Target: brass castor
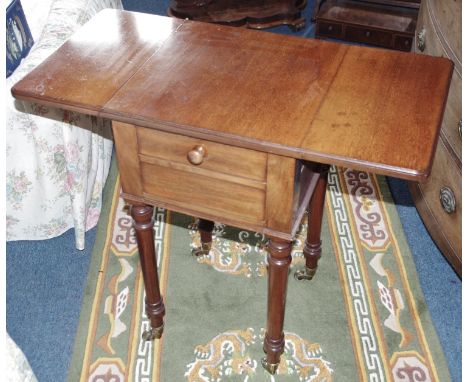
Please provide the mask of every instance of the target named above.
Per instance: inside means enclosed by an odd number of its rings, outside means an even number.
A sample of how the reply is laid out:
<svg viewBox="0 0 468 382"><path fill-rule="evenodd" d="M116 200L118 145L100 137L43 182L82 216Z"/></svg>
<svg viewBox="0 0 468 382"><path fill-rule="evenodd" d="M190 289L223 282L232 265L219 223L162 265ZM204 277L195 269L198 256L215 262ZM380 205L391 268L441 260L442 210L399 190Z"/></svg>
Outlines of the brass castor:
<svg viewBox="0 0 468 382"><path fill-rule="evenodd" d="M143 332L142 337L143 340L147 341L151 341L155 339L160 339L162 335L164 327L164 324L157 328L152 328Z"/></svg>
<svg viewBox="0 0 468 382"><path fill-rule="evenodd" d="M268 362L265 356L261 361L262 366L269 374L274 375L278 369L279 363L273 364Z"/></svg>
<svg viewBox="0 0 468 382"><path fill-rule="evenodd" d="M294 278L297 280L301 281L302 280L312 280L316 272L317 268L318 267L312 268L305 267L302 269L297 270L294 274Z"/></svg>
<svg viewBox="0 0 468 382"><path fill-rule="evenodd" d="M200 246L202 247L194 248L192 250L192 255L197 257L199 256L208 255L211 249L211 243L204 243Z"/></svg>

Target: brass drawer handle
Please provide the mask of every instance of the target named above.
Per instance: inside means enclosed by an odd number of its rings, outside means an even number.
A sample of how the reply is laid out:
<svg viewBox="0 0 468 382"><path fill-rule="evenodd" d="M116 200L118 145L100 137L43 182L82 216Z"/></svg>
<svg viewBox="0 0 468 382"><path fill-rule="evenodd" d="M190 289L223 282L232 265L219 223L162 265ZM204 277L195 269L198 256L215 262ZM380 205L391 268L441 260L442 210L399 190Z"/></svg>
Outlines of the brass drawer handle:
<svg viewBox="0 0 468 382"><path fill-rule="evenodd" d="M424 27L423 29L418 32L417 35L417 45L418 49L422 52L425 50L426 38L425 39L426 33L426 31Z"/></svg>
<svg viewBox="0 0 468 382"><path fill-rule="evenodd" d="M458 130L459 134L461 140L462 138L462 119L460 119L458 123Z"/></svg>
<svg viewBox="0 0 468 382"><path fill-rule="evenodd" d="M203 162L206 155L206 148L202 145L195 145L193 149L188 152L187 157L190 163L195 165L199 165Z"/></svg>
<svg viewBox="0 0 468 382"><path fill-rule="evenodd" d="M455 212L456 208L456 201L455 196L453 190L449 187L442 187L440 190L439 198L441 205L443 209L447 214L451 214Z"/></svg>

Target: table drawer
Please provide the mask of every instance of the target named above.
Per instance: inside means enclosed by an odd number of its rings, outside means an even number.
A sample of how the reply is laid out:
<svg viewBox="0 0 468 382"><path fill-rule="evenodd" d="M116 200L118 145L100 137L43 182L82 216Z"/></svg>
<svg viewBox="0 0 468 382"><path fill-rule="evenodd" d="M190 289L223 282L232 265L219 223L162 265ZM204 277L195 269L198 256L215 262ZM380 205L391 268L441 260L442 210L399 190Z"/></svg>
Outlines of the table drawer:
<svg viewBox="0 0 468 382"><path fill-rule="evenodd" d="M196 214L215 216L229 216L230 220L260 225L265 221L266 176L267 170L267 154L246 149L141 127L135 127L136 135L140 177L143 197L165 203L173 208L178 206L181 211L191 211ZM203 153L197 152L199 147L203 147ZM195 157L190 156L195 152Z"/></svg>
<svg viewBox="0 0 468 382"><path fill-rule="evenodd" d="M238 177L245 178L246 183L249 180L264 182L266 177L267 154L265 153L203 140L145 128L137 127L137 133L139 152L140 154L169 161L173 163L189 166L187 169L189 172L196 168L232 177ZM202 146L204 150L203 158L196 158L201 160L201 163L195 165L190 162L189 154L194 148Z"/></svg>
<svg viewBox="0 0 468 382"><path fill-rule="evenodd" d="M145 197L167 203L190 211L199 212L214 216L228 216L231 220L257 224L261 224L264 220L265 190L260 189L229 181L218 179L197 173L146 162L142 160L140 164L141 171L143 192Z"/></svg>

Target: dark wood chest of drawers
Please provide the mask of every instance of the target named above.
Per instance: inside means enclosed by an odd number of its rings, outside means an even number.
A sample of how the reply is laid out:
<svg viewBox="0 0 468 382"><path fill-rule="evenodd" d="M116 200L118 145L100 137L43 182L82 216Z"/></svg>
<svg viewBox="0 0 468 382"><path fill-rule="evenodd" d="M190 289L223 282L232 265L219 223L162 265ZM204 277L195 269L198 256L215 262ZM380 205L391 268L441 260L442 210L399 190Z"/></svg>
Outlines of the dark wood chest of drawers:
<svg viewBox="0 0 468 382"><path fill-rule="evenodd" d="M455 269L460 276L462 272L462 143L461 120L462 107L461 100L462 75L461 44L461 0L423 0L417 25L416 34L415 52L435 56L442 56L450 58L454 63L454 70L450 89L431 175L427 182L411 184L410 189L417 208L429 232L439 248Z"/></svg>

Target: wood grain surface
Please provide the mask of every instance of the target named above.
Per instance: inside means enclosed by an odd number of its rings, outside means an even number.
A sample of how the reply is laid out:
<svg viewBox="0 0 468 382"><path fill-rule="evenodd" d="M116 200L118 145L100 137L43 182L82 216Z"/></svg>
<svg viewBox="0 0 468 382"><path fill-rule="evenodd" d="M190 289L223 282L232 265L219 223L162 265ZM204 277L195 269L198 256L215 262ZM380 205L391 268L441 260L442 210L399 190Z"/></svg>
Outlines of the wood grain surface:
<svg viewBox="0 0 468 382"><path fill-rule="evenodd" d="M360 47L350 47L339 44L203 23L115 10L104 10L40 66L18 83L12 91L16 98L43 103L174 133L305 160L334 164L410 179L423 180L429 175L445 104L453 66L449 59Z"/></svg>

